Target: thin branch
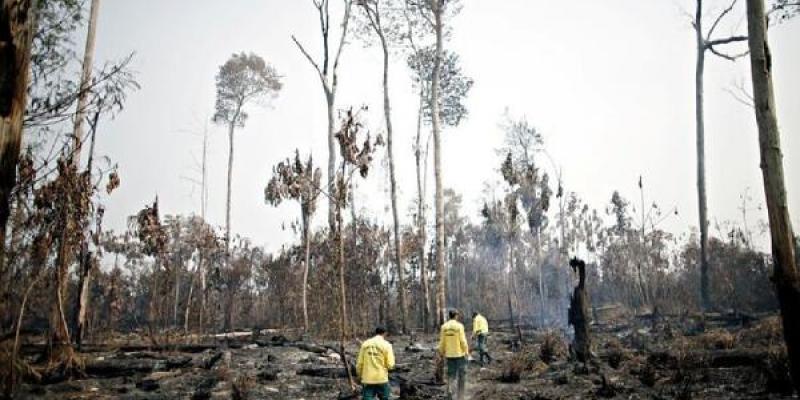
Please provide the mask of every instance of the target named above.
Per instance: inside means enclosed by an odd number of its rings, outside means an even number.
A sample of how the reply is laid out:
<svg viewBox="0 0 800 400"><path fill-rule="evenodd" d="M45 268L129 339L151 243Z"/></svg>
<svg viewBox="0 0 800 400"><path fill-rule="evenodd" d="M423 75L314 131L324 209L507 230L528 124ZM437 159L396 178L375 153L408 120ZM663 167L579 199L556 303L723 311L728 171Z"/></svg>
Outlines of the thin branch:
<svg viewBox="0 0 800 400"><path fill-rule="evenodd" d="M706 41L710 41L713 33L721 21L726 15L730 13L735 6L739 0L733 0L730 5L719 14L712 25L706 37Z"/></svg>
<svg viewBox="0 0 800 400"><path fill-rule="evenodd" d="M318 65L302 45L296 38L293 34L291 37L294 42L297 46L303 55L304 55L314 68L323 84L323 86L326 86L325 76L323 74Z"/></svg>
<svg viewBox="0 0 800 400"><path fill-rule="evenodd" d="M343 21L342 26L342 32L338 47L337 52L333 66L333 78L331 88L331 92L335 94L338 81L338 76L337 71L340 59L341 54L343 49L346 44L346 37L348 29L350 16L351 12L352 0L343 0L345 5L345 9Z"/></svg>
<svg viewBox="0 0 800 400"><path fill-rule="evenodd" d="M708 40L704 43L706 48L710 48L714 46L728 44L738 42L747 41L749 37L745 36L731 36L723 39Z"/></svg>
<svg viewBox="0 0 800 400"><path fill-rule="evenodd" d="M714 55L718 55L717 56L730 61L736 61L736 60L745 56L749 55L749 50L743 52L739 54L730 55L725 53L723 53L717 50L713 46L709 46L707 49L711 51Z"/></svg>

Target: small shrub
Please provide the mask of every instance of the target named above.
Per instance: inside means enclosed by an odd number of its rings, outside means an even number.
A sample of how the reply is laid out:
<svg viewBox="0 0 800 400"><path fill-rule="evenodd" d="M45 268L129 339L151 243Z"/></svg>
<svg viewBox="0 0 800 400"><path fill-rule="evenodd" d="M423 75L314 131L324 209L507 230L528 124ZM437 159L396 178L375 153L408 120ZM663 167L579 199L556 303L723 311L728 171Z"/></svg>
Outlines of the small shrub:
<svg viewBox="0 0 800 400"><path fill-rule="evenodd" d="M540 348L540 359L544 362L548 364L558 359L563 358L567 355L567 344L560 334L554 331L548 331L543 336L543 341Z"/></svg>
<svg viewBox="0 0 800 400"><path fill-rule="evenodd" d="M251 392L255 385L255 380L251 375L243 374L234 379L232 383L232 396L233 400L246 400L250 398Z"/></svg>
<svg viewBox="0 0 800 400"><path fill-rule="evenodd" d="M612 368L617 369L621 366L621 364L629 358L629 356L627 352L619 340L615 339L611 339L606 345L607 351L608 363Z"/></svg>

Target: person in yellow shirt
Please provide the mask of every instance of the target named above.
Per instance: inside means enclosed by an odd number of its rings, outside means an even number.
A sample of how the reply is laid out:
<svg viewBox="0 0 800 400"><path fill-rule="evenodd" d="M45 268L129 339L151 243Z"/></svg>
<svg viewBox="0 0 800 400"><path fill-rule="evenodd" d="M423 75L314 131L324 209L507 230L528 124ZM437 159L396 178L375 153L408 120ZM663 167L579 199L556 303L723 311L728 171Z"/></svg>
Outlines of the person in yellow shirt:
<svg viewBox="0 0 800 400"><path fill-rule="evenodd" d="M472 316L473 320L473 328L472 337L473 341L477 336L477 349L479 353L479 361L481 365L484 365L484 356L488 363L491 363L492 359L488 352L487 341L489 331L488 326L488 322L485 317L477 312L473 312Z"/></svg>
<svg viewBox="0 0 800 400"><path fill-rule="evenodd" d="M382 327L375 328L375 336L363 342L357 358L356 371L362 385L362 400L372 400L377 396L383 400L389 400L391 393L388 376L388 372L395 367L395 359L391 343L385 340L386 334L386 330Z"/></svg>
<svg viewBox="0 0 800 400"><path fill-rule="evenodd" d="M465 395L467 356L469 354L468 343L465 335L464 326L458 321L459 313L457 310L449 310L449 319L441 328L439 345L438 350L440 355L446 359L447 365L447 386L448 398L452 399L452 385L457 382L457 400L463 400Z"/></svg>

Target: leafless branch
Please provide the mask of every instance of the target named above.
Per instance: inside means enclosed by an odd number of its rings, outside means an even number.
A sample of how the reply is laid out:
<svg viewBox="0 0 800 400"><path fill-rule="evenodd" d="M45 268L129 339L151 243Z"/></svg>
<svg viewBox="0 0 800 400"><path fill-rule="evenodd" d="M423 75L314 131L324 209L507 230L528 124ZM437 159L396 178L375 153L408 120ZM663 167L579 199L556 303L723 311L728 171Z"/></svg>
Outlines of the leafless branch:
<svg viewBox="0 0 800 400"><path fill-rule="evenodd" d="M740 82L732 83L730 87L723 89L727 92L738 102L750 108L755 108L754 100L751 94L747 90L743 82L739 81Z"/></svg>
<svg viewBox="0 0 800 400"><path fill-rule="evenodd" d="M719 51L714 47L710 46L706 48L717 56L730 61L735 61L738 59L748 55L749 54L749 50L742 52L742 53L730 55Z"/></svg>
<svg viewBox="0 0 800 400"><path fill-rule="evenodd" d="M294 42L301 52L304 55L314 68L323 84L325 86L325 78L322 71L320 70L319 66L298 40L296 38L293 34L291 37Z"/></svg>
<svg viewBox="0 0 800 400"><path fill-rule="evenodd" d="M705 46L708 48L719 45L729 44L732 43L745 41L749 40L747 36L732 36L725 38L721 39L709 40L706 41Z"/></svg>
<svg viewBox="0 0 800 400"><path fill-rule="evenodd" d="M344 15L342 25L342 30L340 39L338 47L333 66L333 76L332 80L331 91L335 93L338 82L338 76L337 71L340 58L343 49L346 44L346 40L351 12L352 0L343 0L345 7Z"/></svg>
<svg viewBox="0 0 800 400"><path fill-rule="evenodd" d="M715 20L711 27L706 36L706 41L711 41L711 38L715 30L723 18L732 11L736 4L737 4L738 0L732 0L731 4L720 13Z"/></svg>

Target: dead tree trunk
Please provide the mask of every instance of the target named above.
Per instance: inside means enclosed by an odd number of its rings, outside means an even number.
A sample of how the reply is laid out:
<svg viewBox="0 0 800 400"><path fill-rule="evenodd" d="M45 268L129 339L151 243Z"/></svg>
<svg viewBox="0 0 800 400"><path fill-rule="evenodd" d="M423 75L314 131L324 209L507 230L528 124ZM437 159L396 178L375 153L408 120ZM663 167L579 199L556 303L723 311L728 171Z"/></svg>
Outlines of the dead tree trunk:
<svg viewBox="0 0 800 400"><path fill-rule="evenodd" d="M398 274L398 293L401 315L401 329L403 333L407 333L407 307L404 268L401 262L400 236L399 229L400 224L398 214L395 166L393 154L393 128L391 120L391 110L388 81L389 72L389 60L390 56L387 42L378 21L377 31L381 42L383 53L383 76L384 114L386 122L387 138L387 150L389 161L389 166L392 210L393 219L394 247L394 259Z"/></svg>
<svg viewBox="0 0 800 400"><path fill-rule="evenodd" d="M574 327L575 335L573 345L573 349L578 361L586 363L591 357L591 340L589 332L588 303L586 292L585 283L586 274L585 269L585 262L575 258L570 261L570 265L579 277L579 283L574 289L570 304L568 315L568 323Z"/></svg>
<svg viewBox="0 0 800 400"><path fill-rule="evenodd" d="M437 323L441 324L445 322L446 290L444 228L444 213L443 190L441 159L441 143L440 86L443 45L443 9L444 5L442 0L432 0L431 5L434 16L434 27L436 38L436 50L432 80L431 95L432 122L434 142L435 195L436 258L437 284Z"/></svg>
<svg viewBox="0 0 800 400"><path fill-rule="evenodd" d="M30 77L30 63L32 42L36 25L36 2L29 0L4 0L0 17L0 272L5 270L5 255L6 229L10 213L13 188L16 183L16 175L23 133L23 119L27 101L27 93Z"/></svg>
<svg viewBox="0 0 800 400"><path fill-rule="evenodd" d="M704 86L703 82L705 63L705 42L702 29L702 0L697 0L697 5L695 17L695 26L697 53L695 76L695 101L697 172L698 204L700 235L700 270L701 280L700 285L702 310L706 311L710 307L708 259L707 253L708 241L707 201L705 175L705 161L704 98Z"/></svg>
<svg viewBox="0 0 800 400"><path fill-rule="evenodd" d="M307 299L308 283L310 264L310 237L309 232L310 228L309 223L309 217L304 209L302 213L303 234L303 238L305 253L303 275L302 301L304 324L304 330L307 334L309 330L309 323Z"/></svg>
<svg viewBox="0 0 800 400"><path fill-rule="evenodd" d="M423 185L423 174L427 172L422 170L422 146L421 139L422 123L424 100L424 92L421 86L420 91L417 124L416 142L415 149L415 160L416 166L418 213L417 218L419 241L419 249L420 281L423 294L422 316L424 333L430 332L430 320L431 316L430 303L430 294L427 268L426 247L427 238L426 231L425 204L425 197Z"/></svg>
<svg viewBox="0 0 800 400"><path fill-rule="evenodd" d="M751 67L756 118L759 131L759 139L762 173L769 219L774 267L774 280L781 309L785 339L791 365L792 380L796 391L800 391L800 321L796 314L800 306L800 285L796 263L794 237L787 202L781 150L772 79L772 65L767 32L767 25L763 0L747 0L747 13Z"/></svg>

